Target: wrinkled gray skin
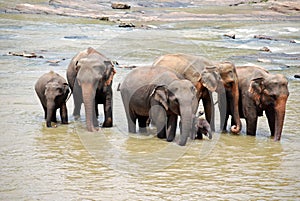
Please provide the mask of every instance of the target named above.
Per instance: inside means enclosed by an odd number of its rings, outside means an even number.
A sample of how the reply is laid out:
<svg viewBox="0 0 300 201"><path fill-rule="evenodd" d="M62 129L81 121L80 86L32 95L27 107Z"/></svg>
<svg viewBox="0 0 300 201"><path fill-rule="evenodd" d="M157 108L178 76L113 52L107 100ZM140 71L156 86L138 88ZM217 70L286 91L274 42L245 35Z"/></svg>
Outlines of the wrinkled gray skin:
<svg viewBox="0 0 300 201"><path fill-rule="evenodd" d="M73 93L74 104L75 106L73 114L77 119L80 115L81 104L84 103L86 119L87 130L91 132L97 131L98 122L97 118L99 113L98 112L98 104L103 104L105 120L104 119L103 127L112 127L113 122L112 113L112 81L115 71L110 60L92 48L88 48L74 56L69 65L67 71L67 78L71 89Z"/></svg>
<svg viewBox="0 0 300 201"><path fill-rule="evenodd" d="M35 90L41 102L42 106L44 110L46 122L47 127L51 127L51 122L57 122L56 117L56 111L59 107L60 111L61 121L62 124L67 124L68 122L68 116L66 104L66 100L68 96L69 92L69 87L65 79L58 74L52 71L50 72L45 74L41 76L38 80L35 85Z"/></svg>
<svg viewBox="0 0 300 201"><path fill-rule="evenodd" d="M239 81L239 86L240 96L239 100L240 110L240 117L246 119L246 131L248 135L256 135L258 117L263 115L264 110L267 117L271 134L274 138L275 141L279 141L281 139L281 135L284 122L286 103L289 95L288 86L288 82L287 78L283 75L279 74L271 74L266 70L261 67L249 66L242 66L236 68ZM233 125L236 122L232 122ZM226 123L227 125L227 118Z"/></svg>
<svg viewBox="0 0 300 201"><path fill-rule="evenodd" d="M193 83L197 90L197 98L202 100L206 119L207 119L211 126L212 130L215 128L213 114L214 116L214 108L212 104L211 93L215 91L218 93L219 102L219 106L221 114L221 117L224 117L226 113L226 110L230 110L232 113L236 124L231 127L231 132L238 133L241 129L241 123L239 115L238 100L239 96L238 85L238 81L234 64L230 62L214 62L204 57L186 54L179 53L177 54L167 54L162 56L158 58L154 61L153 66L167 68L175 72L180 74L184 77L189 80ZM221 129L226 130L226 128L224 125L224 119L225 118L221 118ZM226 104L226 99L232 100L230 104Z"/></svg>
<svg viewBox="0 0 300 201"><path fill-rule="evenodd" d="M206 119L201 118L197 117L195 121L195 126L196 138L199 139L203 139L203 135L205 135L210 139L212 139L212 133L210 125Z"/></svg>
<svg viewBox="0 0 300 201"><path fill-rule="evenodd" d="M166 69L149 67L141 67L131 71L126 77L120 87L120 89L128 123L128 128L129 132L136 133L136 119L139 122L140 132L144 132L147 125L147 121L150 116L151 121L157 128L157 134L159 138L167 138L167 141L173 141L175 137L178 116L181 116L181 120L180 135L178 144L182 146L186 144L188 137L194 138L192 130L193 128L193 119L197 110L198 102L195 88L190 81L181 79L174 73Z"/></svg>

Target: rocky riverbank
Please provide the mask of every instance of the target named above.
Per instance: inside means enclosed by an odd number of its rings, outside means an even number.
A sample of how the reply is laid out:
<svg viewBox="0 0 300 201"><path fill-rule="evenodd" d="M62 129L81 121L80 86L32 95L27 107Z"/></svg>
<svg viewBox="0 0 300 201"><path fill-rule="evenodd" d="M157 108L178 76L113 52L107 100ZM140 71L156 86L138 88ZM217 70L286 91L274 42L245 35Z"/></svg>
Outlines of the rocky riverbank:
<svg viewBox="0 0 300 201"><path fill-rule="evenodd" d="M144 23L152 21L190 21L213 20L248 20L252 19L267 20L271 20L275 18L280 20L300 20L300 5L298 1L272 0L225 0L213 1L209 0L183 1L169 1L165 0L161 1L156 0L151 2L145 1L128 1L124 0L121 4L111 1L104 1L90 0L88 4L82 0L74 0L70 1L58 0L51 0L40 3L31 4L27 3L22 3L4 6L1 10L6 13L20 13L37 14L56 15L89 18L120 23L120 22L137 23ZM113 9L117 7L125 9Z"/></svg>

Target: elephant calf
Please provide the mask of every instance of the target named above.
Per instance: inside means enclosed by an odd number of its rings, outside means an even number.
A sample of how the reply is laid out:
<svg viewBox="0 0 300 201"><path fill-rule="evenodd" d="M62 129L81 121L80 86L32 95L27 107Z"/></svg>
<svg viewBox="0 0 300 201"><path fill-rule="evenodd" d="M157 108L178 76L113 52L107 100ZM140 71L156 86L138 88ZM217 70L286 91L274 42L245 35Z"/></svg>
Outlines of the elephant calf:
<svg viewBox="0 0 300 201"><path fill-rule="evenodd" d="M199 139L203 139L203 134L207 136L210 139L212 139L212 133L210 125L206 119L201 118L197 117L194 125L195 125L196 138Z"/></svg>
<svg viewBox="0 0 300 201"><path fill-rule="evenodd" d="M58 74L52 71L50 71L50 72L43 75L39 78L35 85L35 90L40 100L45 113L45 115L46 123L47 127L51 127L51 121L53 122L57 122L56 119L56 111L59 107L60 109L61 123L63 124L67 124L68 122L68 116L66 104L66 100L68 96L69 92L69 88L67 83L65 79Z"/></svg>

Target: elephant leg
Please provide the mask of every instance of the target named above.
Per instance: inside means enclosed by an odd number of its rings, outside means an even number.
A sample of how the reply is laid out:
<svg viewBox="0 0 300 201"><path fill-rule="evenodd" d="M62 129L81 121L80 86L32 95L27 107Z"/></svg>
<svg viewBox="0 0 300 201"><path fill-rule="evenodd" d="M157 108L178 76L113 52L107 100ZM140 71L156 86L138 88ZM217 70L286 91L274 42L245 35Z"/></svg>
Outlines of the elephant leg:
<svg viewBox="0 0 300 201"><path fill-rule="evenodd" d="M107 92L103 106L104 106L104 116L105 118L103 123L103 127L111 127L113 126L113 122L112 105L112 94L111 87L108 91L110 92Z"/></svg>
<svg viewBox="0 0 300 201"><path fill-rule="evenodd" d="M44 115L44 119L47 119L47 109L44 105L43 107L45 116Z"/></svg>
<svg viewBox="0 0 300 201"><path fill-rule="evenodd" d="M176 134L177 122L178 117L175 113L174 115L169 115L167 119L167 141L170 142L174 140Z"/></svg>
<svg viewBox="0 0 300 201"><path fill-rule="evenodd" d="M221 130L226 132L228 118L228 114L229 108L227 108L228 106L227 102L228 100L225 93L219 93L218 96L218 106L220 114L220 128Z"/></svg>
<svg viewBox="0 0 300 201"><path fill-rule="evenodd" d="M275 112L274 108L268 107L265 112L267 117L270 130L271 134L271 136L274 136L275 132Z"/></svg>
<svg viewBox="0 0 300 201"><path fill-rule="evenodd" d="M64 124L68 124L68 116L66 103L63 103L60 109L61 123Z"/></svg>
<svg viewBox="0 0 300 201"><path fill-rule="evenodd" d="M199 128L198 127L197 132L196 138L202 140L203 139L203 135L201 129Z"/></svg>
<svg viewBox="0 0 300 201"><path fill-rule="evenodd" d="M128 131L131 133L136 133L136 120L137 118L135 114L134 116L134 114L130 112L126 112L127 119L128 125Z"/></svg>
<svg viewBox="0 0 300 201"><path fill-rule="evenodd" d="M97 119L99 115L98 104L95 100L95 112Z"/></svg>
<svg viewBox="0 0 300 201"><path fill-rule="evenodd" d="M214 107L211 96L211 93L206 90L202 100L205 114L206 119L209 123L211 127L212 131L215 131L214 114Z"/></svg>
<svg viewBox="0 0 300 201"><path fill-rule="evenodd" d="M254 136L256 135L257 123L258 118L256 115L255 117L247 118L246 119L246 126L247 132L246 130L247 135L251 135Z"/></svg>
<svg viewBox="0 0 300 201"><path fill-rule="evenodd" d="M74 107L73 116L76 118L74 119L78 119L80 116L81 105L83 102L81 89L78 85L74 90L73 93Z"/></svg>
<svg viewBox="0 0 300 201"><path fill-rule="evenodd" d="M149 117L145 116L138 116L139 130L141 133L146 133L147 131L146 126L147 128L147 121Z"/></svg>
<svg viewBox="0 0 300 201"><path fill-rule="evenodd" d="M56 114L56 110L55 108L52 114L51 121L57 123Z"/></svg>
<svg viewBox="0 0 300 201"><path fill-rule="evenodd" d="M158 138L162 139L166 138L167 134L166 136L166 128L164 125L162 128L158 129L157 136Z"/></svg>

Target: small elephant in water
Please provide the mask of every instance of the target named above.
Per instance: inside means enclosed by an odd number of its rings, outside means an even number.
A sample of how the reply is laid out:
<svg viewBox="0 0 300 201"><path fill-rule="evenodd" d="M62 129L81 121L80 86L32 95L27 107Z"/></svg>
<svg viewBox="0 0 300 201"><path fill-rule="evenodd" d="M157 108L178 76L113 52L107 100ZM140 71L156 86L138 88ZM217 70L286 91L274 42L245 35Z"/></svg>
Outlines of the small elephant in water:
<svg viewBox="0 0 300 201"><path fill-rule="evenodd" d="M267 117L270 130L271 134L274 138L275 141L279 141L281 137L284 121L286 105L289 94L288 86L288 82L287 78L283 75L279 74L270 74L268 71L261 67L251 66L241 66L236 68L239 81L239 86L240 96L239 100L240 110L240 117L246 119L246 131L248 135L256 135L258 117L262 116L264 111ZM233 115L229 113L226 118L226 125L227 123L228 115ZM232 124L235 124L234 120L232 120Z"/></svg>
<svg viewBox="0 0 300 201"><path fill-rule="evenodd" d="M58 74L52 71L50 71L50 72L43 75L39 78L35 85L35 90L40 100L44 110L46 122L47 127L51 127L51 121L53 122L57 122L56 117L56 111L59 107L60 109L61 123L63 124L67 124L68 122L68 115L67 111L66 102L69 92L69 87L65 79Z"/></svg>
<svg viewBox="0 0 300 201"><path fill-rule="evenodd" d="M113 77L116 72L113 65L111 61L103 55L94 49L90 47L74 56L71 61L68 67L67 72L67 79L70 85L70 87L73 93L74 105L75 106L73 114L76 118L80 116L81 104L84 103L86 119L87 130L91 132L99 130L94 126L98 126L98 104L103 104L105 121L104 119L103 127L112 127L113 123L112 110L112 83Z"/></svg>
<svg viewBox="0 0 300 201"><path fill-rule="evenodd" d="M147 125L147 121L150 117L151 121L157 128L157 136L160 138L167 138L167 141L173 141L176 133L178 115L181 116L180 138L178 144L183 146L186 144L188 137L192 137L193 121L198 105L198 101L196 95L196 90L192 83L181 76L164 68L146 67L141 67L131 71L126 77L120 87L123 102L127 118L129 132L136 133L136 120L138 120L140 129L143 130Z"/></svg>
<svg viewBox="0 0 300 201"><path fill-rule="evenodd" d="M197 139L203 139L203 134L207 136L210 139L212 139L212 131L210 125L206 119L198 117L196 117L194 125L195 126L196 138Z"/></svg>

